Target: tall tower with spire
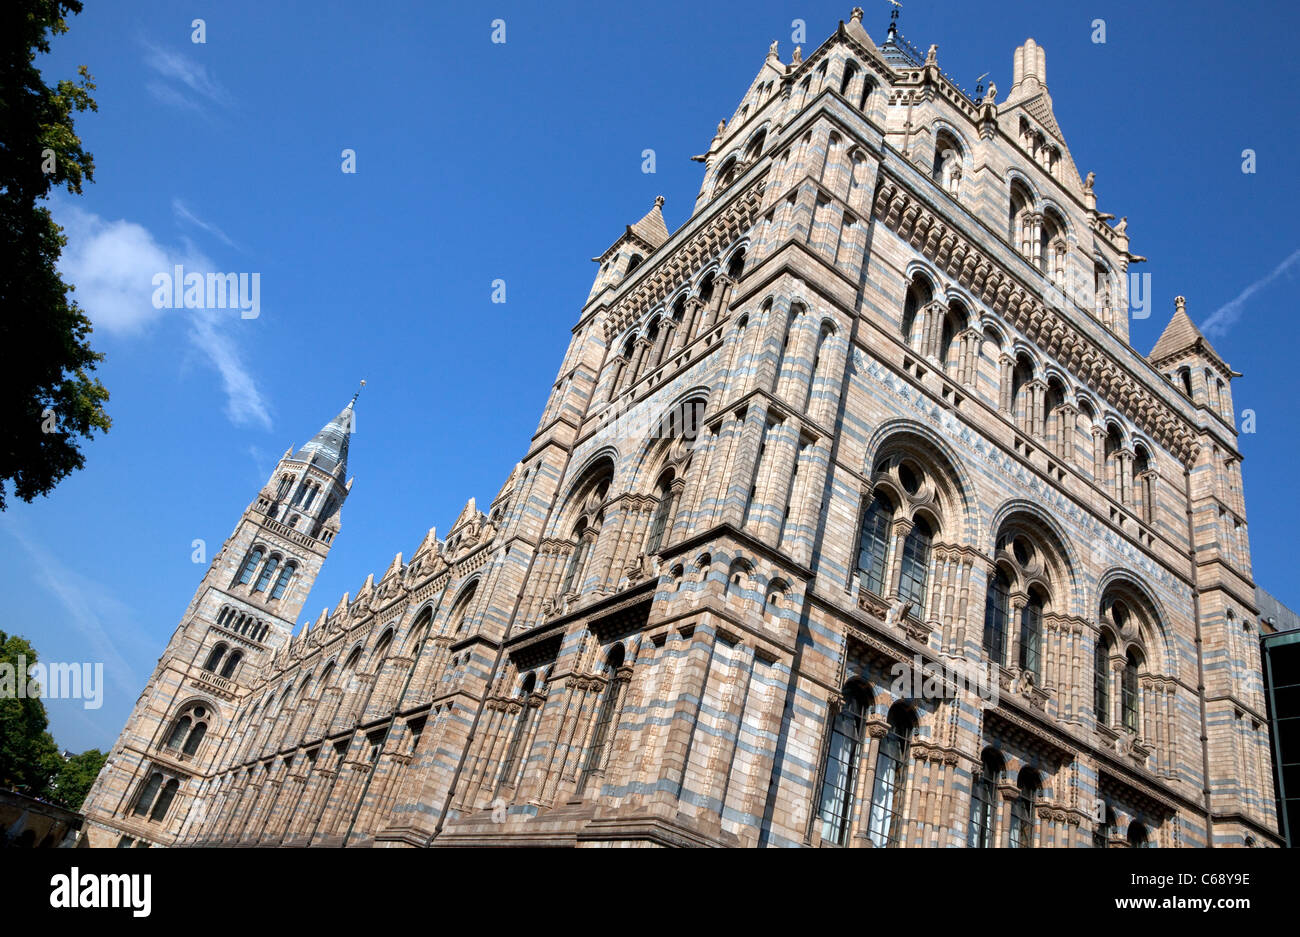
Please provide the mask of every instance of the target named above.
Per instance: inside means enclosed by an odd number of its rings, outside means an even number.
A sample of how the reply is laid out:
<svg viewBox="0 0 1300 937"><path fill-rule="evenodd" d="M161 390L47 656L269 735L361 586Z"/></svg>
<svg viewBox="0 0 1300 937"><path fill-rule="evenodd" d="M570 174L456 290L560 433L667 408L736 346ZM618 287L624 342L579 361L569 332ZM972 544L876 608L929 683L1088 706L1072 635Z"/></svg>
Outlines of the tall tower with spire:
<svg viewBox="0 0 1300 937"><path fill-rule="evenodd" d="M86 800L83 808L92 845L172 843L199 781L231 730L234 713L269 661L291 640L297 617L340 528L340 512L352 486L346 467L358 393L302 447L286 449L270 476L214 557Z"/></svg>

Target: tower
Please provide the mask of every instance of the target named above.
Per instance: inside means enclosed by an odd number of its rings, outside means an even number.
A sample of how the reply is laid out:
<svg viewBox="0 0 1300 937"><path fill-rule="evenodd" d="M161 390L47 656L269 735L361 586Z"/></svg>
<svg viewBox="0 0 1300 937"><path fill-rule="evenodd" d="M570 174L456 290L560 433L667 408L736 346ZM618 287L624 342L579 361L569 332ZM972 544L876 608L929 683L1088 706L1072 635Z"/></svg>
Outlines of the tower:
<svg viewBox="0 0 1300 937"><path fill-rule="evenodd" d="M228 734L235 709L274 655L288 644L299 613L340 528L340 510L352 487L346 471L349 445L354 426L356 396L301 448L287 450L213 559L86 800L84 810L92 845L116 845L123 837L141 843L170 844L191 805L199 783Z"/></svg>
<svg viewBox="0 0 1300 937"><path fill-rule="evenodd" d="M1127 342L1128 224L1098 210L1093 174L1080 178L1046 89L1046 53L1030 39L1016 51L1008 100L966 94L891 24L883 45L870 39L858 8L821 47L783 62L774 43L730 119L720 122L705 154L703 184L687 219L670 231L659 200L605 250L533 436L484 514L472 497L440 540L433 529L297 635L255 675L177 841L183 844L365 846L493 845L1166 846L1276 842L1276 816L1257 732L1259 664L1224 621L1251 610L1244 521L1227 385L1232 374L1180 311L1150 357ZM273 481L263 500L284 520L297 508Z"/></svg>

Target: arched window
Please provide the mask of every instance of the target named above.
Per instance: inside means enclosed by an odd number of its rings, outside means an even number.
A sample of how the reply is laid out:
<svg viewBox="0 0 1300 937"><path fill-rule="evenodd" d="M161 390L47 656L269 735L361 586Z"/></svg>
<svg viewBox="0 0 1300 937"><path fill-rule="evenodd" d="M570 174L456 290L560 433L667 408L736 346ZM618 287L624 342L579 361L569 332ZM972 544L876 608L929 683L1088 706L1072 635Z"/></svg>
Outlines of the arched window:
<svg viewBox="0 0 1300 937"><path fill-rule="evenodd" d="M529 703L529 698L536 690L537 678L535 673L528 673L522 682L519 695L523 705L517 717L506 754L502 761L502 768L497 789L499 791L504 786L513 787L516 783L516 777L518 770L520 749L526 729L531 724L531 717L535 710Z"/></svg>
<svg viewBox="0 0 1300 937"><path fill-rule="evenodd" d="M295 563L289 562L283 568L270 595L270 599L274 600L282 597L297 568Z"/></svg>
<svg viewBox="0 0 1300 937"><path fill-rule="evenodd" d="M875 83L869 78L864 80L862 91L858 103L858 108L863 111L867 111L871 96L875 89Z"/></svg>
<svg viewBox="0 0 1300 937"><path fill-rule="evenodd" d="M272 554L268 559L265 564L255 586L252 591L257 592L263 591L269 584L279 564L280 558L277 554Z"/></svg>
<svg viewBox="0 0 1300 937"><path fill-rule="evenodd" d="M644 258L640 253L634 253L629 260L626 272L629 274L639 266L643 262Z"/></svg>
<svg viewBox="0 0 1300 937"><path fill-rule="evenodd" d="M1021 614L1021 623L1019 664L1022 671L1029 672L1036 677L1041 677L1042 620L1044 604L1041 594L1036 590L1031 590Z"/></svg>
<svg viewBox="0 0 1300 937"><path fill-rule="evenodd" d="M843 702L835 716L824 762L824 773L818 818L821 824L821 841L843 845L847 844L864 736L865 716L869 703L865 689L857 683L845 687Z"/></svg>
<svg viewBox="0 0 1300 937"><path fill-rule="evenodd" d="M1111 643L1106 633L1102 631L1095 642L1094 659L1094 709L1098 724L1110 725L1110 669Z"/></svg>
<svg viewBox="0 0 1300 937"><path fill-rule="evenodd" d="M133 813L139 816L146 816L159 790L163 784L163 776L155 771L142 786L136 800Z"/></svg>
<svg viewBox="0 0 1300 937"><path fill-rule="evenodd" d="M292 484L292 476L287 474L281 477L276 497L277 500L284 497L288 492Z"/></svg>
<svg viewBox="0 0 1300 937"><path fill-rule="evenodd" d="M745 258L745 251L743 248L734 254L729 263L727 270L727 276L733 280L739 280L743 274ZM762 135L760 135L759 142L761 146L761 139Z"/></svg>
<svg viewBox="0 0 1300 937"><path fill-rule="evenodd" d="M1116 821L1114 812L1110 807L1106 807L1102 819L1094 830L1093 835L1093 848L1109 848L1109 842L1115 827Z"/></svg>
<svg viewBox="0 0 1300 937"><path fill-rule="evenodd" d="M1001 777L1004 766L1001 756L990 748L982 756L980 774L973 780L971 817L968 829L968 845L972 848L993 848L997 797L997 784Z"/></svg>
<svg viewBox="0 0 1300 937"><path fill-rule="evenodd" d="M1005 666L1005 627L1009 617L1010 605L1010 581L1005 571L998 567L989 583L986 598L983 645L993 663Z"/></svg>
<svg viewBox="0 0 1300 937"><path fill-rule="evenodd" d="M846 65L840 85L839 92L840 96L847 96L851 88L853 80L858 73L858 68L855 62L850 61Z"/></svg>
<svg viewBox="0 0 1300 937"><path fill-rule="evenodd" d="M196 753L207 731L210 713L206 706L199 703L188 708L176 719L165 743L165 748L175 751L179 751L186 755L192 755Z"/></svg>
<svg viewBox="0 0 1300 937"><path fill-rule="evenodd" d="M924 334L916 334L916 320L920 310L930 302L932 294L929 284L918 275L909 286L906 295L901 328L904 344L914 350L925 351L920 347Z"/></svg>
<svg viewBox="0 0 1300 937"><path fill-rule="evenodd" d="M1132 732L1137 732L1139 723L1138 702L1138 673L1139 665L1135 652L1130 650L1126 657L1121 688L1121 705L1122 719L1124 728Z"/></svg>
<svg viewBox="0 0 1300 937"><path fill-rule="evenodd" d="M896 703L890 713L888 730L879 743L867 834L874 845L879 848L898 846L902 836L908 753L915 722L911 711Z"/></svg>
<svg viewBox="0 0 1300 937"><path fill-rule="evenodd" d="M933 535L930 525L923 519L917 518L903 543L901 572L899 584L899 597L914 602L914 613L918 619L924 617L928 568Z"/></svg>
<svg viewBox="0 0 1300 937"><path fill-rule="evenodd" d="M735 159L731 158L724 163L719 172L717 186L719 190L723 189L730 185L734 180L736 176L737 165Z"/></svg>
<svg viewBox="0 0 1300 937"><path fill-rule="evenodd" d="M232 679L237 670L238 666L241 662L243 657L243 652L239 650L235 650L226 660L225 665L221 668L220 676L227 679Z"/></svg>
<svg viewBox="0 0 1300 937"><path fill-rule="evenodd" d="M182 715L175 723L166 743L166 747L170 749L176 749L180 747L190 732L191 721L188 715Z"/></svg>
<svg viewBox="0 0 1300 937"><path fill-rule="evenodd" d="M659 552L675 511L676 497L673 489L674 473L670 470L661 477L658 487L658 501L652 516L650 529L645 549L646 555L653 555Z"/></svg>
<svg viewBox="0 0 1300 937"><path fill-rule="evenodd" d="M884 594L889 531L893 517L893 505L883 494L877 493L864 513L861 530L858 564L861 587L879 596Z"/></svg>
<svg viewBox="0 0 1300 937"><path fill-rule="evenodd" d="M606 684L586 761L576 790L581 793L594 774L604 770L610 742L616 728L616 721L628 681L618 673L624 663L625 653L622 644L615 644L608 653L605 664Z"/></svg>
<svg viewBox="0 0 1300 937"><path fill-rule="evenodd" d="M1031 258L1033 253L1034 225L1032 196L1022 184L1016 182L1011 185L1008 239L1024 257Z"/></svg>
<svg viewBox="0 0 1300 937"><path fill-rule="evenodd" d="M1150 848L1152 844L1149 838L1145 825L1138 821L1131 821L1129 824L1127 837L1130 848Z"/></svg>
<svg viewBox="0 0 1300 937"><path fill-rule="evenodd" d="M1186 397L1191 400L1193 393L1190 369L1184 367L1178 371L1178 376L1181 388Z"/></svg>
<svg viewBox="0 0 1300 937"><path fill-rule="evenodd" d="M449 616L447 633L454 635L460 633L464 626L465 619L478 587L478 580L475 580L461 595L457 600Z"/></svg>
<svg viewBox="0 0 1300 937"><path fill-rule="evenodd" d="M594 539L589 533L584 522L580 522L574 533L577 541L571 554L560 590L561 595L567 594L577 588L581 587L582 578L580 574L585 567Z"/></svg>
<svg viewBox="0 0 1300 937"><path fill-rule="evenodd" d="M1018 780L1019 793L1012 805L1011 810L1009 845L1013 848L1032 848L1034 844L1035 804L1039 788L1038 777L1032 769L1024 768L1020 773Z"/></svg>
<svg viewBox="0 0 1300 937"><path fill-rule="evenodd" d="M184 755L194 755L197 751L203 740L206 734L207 728L207 723L200 722L191 730L181 750Z"/></svg>
<svg viewBox="0 0 1300 937"><path fill-rule="evenodd" d="M221 642L214 646L210 652L203 666L204 671L215 672L228 648L227 644Z"/></svg>
<svg viewBox="0 0 1300 937"><path fill-rule="evenodd" d="M260 563L265 553L265 549L259 546L254 548L247 556L245 561L237 578L237 584L241 585L246 584L252 580L255 570Z"/></svg>
<svg viewBox="0 0 1300 937"><path fill-rule="evenodd" d="M175 796L179 786L178 780L173 778L165 784L149 817L150 821L158 821L164 818Z"/></svg>

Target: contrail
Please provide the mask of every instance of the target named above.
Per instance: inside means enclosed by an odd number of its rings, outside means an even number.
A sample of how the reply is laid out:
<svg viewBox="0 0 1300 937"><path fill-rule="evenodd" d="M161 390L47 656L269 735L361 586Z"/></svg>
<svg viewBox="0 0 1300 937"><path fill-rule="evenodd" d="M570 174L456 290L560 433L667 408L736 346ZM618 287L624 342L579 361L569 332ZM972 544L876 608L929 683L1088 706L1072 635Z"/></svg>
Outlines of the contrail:
<svg viewBox="0 0 1300 937"><path fill-rule="evenodd" d="M1214 334L1224 335L1242 314L1246 300L1259 290L1265 287L1300 260L1300 248L1285 259L1266 276L1249 285L1236 297L1212 313L1202 326L1200 331L1208 337Z"/></svg>

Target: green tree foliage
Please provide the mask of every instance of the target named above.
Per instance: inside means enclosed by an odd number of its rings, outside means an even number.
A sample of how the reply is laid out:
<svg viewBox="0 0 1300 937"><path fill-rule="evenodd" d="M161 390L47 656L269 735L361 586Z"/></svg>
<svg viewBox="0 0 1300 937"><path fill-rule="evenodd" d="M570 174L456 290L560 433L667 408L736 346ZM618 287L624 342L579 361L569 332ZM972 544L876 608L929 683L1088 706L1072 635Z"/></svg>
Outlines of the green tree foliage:
<svg viewBox="0 0 1300 937"><path fill-rule="evenodd" d="M83 181L93 181L93 160L74 130L74 113L98 109L90 93L96 88L85 66L78 68L78 80L61 79L52 87L45 84L35 60L38 54L49 53L51 37L67 32L65 16L81 12L81 0L5 0L0 5L0 428L0 510L4 510L6 489L11 482L15 495L26 501L49 493L59 481L85 464L79 443L97 430L107 431L111 423L103 408L109 394L92 373L103 356L90 348L91 323L69 294L72 290L55 268L66 241L43 202L55 185L80 195Z"/></svg>
<svg viewBox="0 0 1300 937"><path fill-rule="evenodd" d="M5 692L0 692L0 786L14 789L32 796L48 797L51 782L61 770L64 762L48 729L48 719L44 705L29 685L21 696L17 695L17 680L12 677L20 668L30 668L37 660L36 652L27 640L0 632L0 665L5 665L10 678L2 683Z"/></svg>
<svg viewBox="0 0 1300 937"><path fill-rule="evenodd" d="M70 810L79 811L89 790L99 773L106 759L106 754L98 749L91 749L73 756L63 762L51 786L49 799Z"/></svg>

